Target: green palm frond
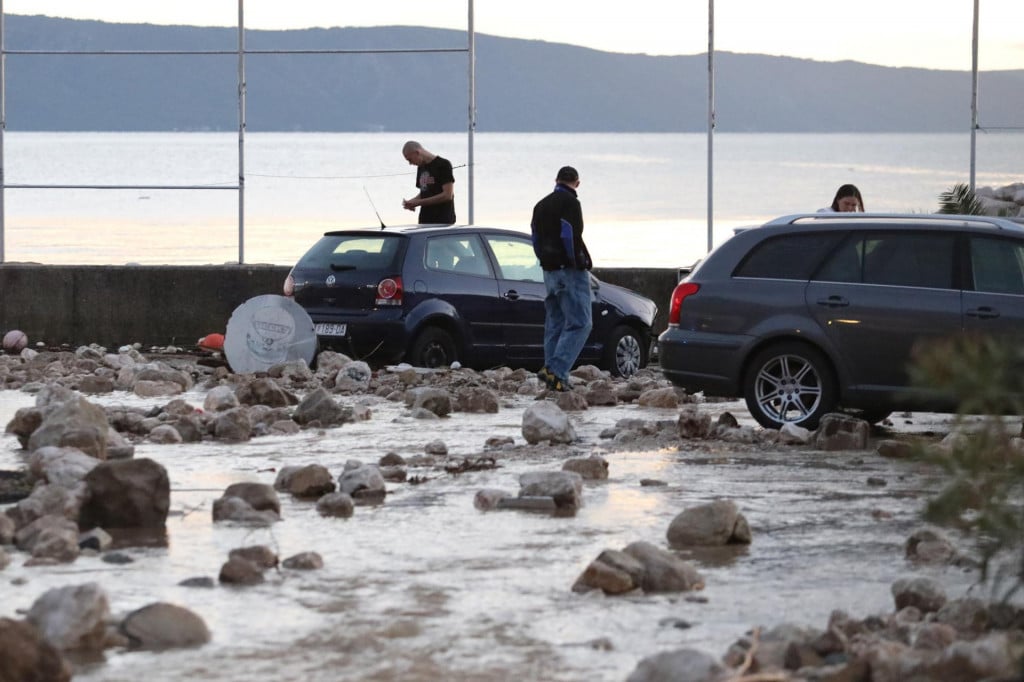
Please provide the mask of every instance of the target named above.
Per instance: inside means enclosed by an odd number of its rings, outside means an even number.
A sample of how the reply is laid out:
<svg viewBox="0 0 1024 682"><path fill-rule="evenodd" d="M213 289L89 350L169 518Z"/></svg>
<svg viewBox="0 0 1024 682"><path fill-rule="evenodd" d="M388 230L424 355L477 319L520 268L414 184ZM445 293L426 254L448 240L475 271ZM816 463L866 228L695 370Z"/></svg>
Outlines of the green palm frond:
<svg viewBox="0 0 1024 682"><path fill-rule="evenodd" d="M984 215L984 208L981 202L967 184L957 183L950 189L940 194L939 198L940 202L939 214L978 215Z"/></svg>

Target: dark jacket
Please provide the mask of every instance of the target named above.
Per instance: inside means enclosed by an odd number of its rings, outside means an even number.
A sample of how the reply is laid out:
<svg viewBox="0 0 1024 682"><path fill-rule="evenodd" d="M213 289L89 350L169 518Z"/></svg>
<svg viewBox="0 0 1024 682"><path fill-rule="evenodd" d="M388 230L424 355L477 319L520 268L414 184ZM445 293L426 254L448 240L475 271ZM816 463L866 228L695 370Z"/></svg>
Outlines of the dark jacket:
<svg viewBox="0 0 1024 682"><path fill-rule="evenodd" d="M534 251L544 270L556 270L566 268L588 270L592 269L592 262L582 236L583 222L581 206L574 189L566 185L559 183L552 192L539 201L534 207L531 229Z"/></svg>

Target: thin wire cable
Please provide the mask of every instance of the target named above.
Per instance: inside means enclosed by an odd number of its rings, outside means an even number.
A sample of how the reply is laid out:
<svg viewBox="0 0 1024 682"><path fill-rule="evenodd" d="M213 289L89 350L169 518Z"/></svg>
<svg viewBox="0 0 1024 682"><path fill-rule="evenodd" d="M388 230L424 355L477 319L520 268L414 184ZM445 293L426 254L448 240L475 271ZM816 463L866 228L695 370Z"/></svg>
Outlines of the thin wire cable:
<svg viewBox="0 0 1024 682"><path fill-rule="evenodd" d="M382 174L374 175L330 176L282 175L256 173L248 173L248 177L260 177L284 179L309 179L332 180L357 180L394 177L402 177L415 175L415 173L406 171L401 173ZM454 165L452 169L467 168L469 164L461 164L459 165Z"/></svg>
<svg viewBox="0 0 1024 682"><path fill-rule="evenodd" d="M238 184L231 181L200 183L181 185L125 185L115 184L111 185L91 184L48 184L14 183L4 184L7 189L84 189L117 190L233 190L239 189ZM390 174L351 176L309 176L248 173L246 177L254 177L295 180L357 180L392 177L403 177L415 174L408 172ZM467 163L453 166L453 169L469 167Z"/></svg>

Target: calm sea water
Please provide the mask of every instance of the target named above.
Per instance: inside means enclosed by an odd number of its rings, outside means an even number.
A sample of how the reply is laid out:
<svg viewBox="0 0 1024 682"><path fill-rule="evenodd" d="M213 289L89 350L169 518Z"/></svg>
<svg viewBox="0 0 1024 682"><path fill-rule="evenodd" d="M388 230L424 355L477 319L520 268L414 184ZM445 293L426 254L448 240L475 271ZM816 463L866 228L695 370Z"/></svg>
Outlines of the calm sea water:
<svg viewBox="0 0 1024 682"><path fill-rule="evenodd" d="M557 168L567 163L579 168L587 238L597 265L607 267L674 267L691 263L707 251L707 140L705 134L541 134L479 133L474 138L474 222L527 230L533 204L550 189ZM401 209L401 200L414 194L412 170L399 154L403 141L414 137L455 164L459 222L469 221L468 136L449 133L250 133L246 136L243 259L249 263L291 264L327 229L378 225L415 223L415 215ZM934 212L940 192L969 179L969 134L717 134L714 143L714 244L727 238L735 227L828 205L838 185L851 181L861 187L868 211ZM236 262L239 256L239 192L232 190L125 190L8 188L5 194L4 260L65 264L198 264ZM234 133L7 133L4 146L4 170L7 184L195 185L221 189L238 183L238 139ZM977 151L977 185L999 186L1024 180L1024 133L979 135Z"/></svg>

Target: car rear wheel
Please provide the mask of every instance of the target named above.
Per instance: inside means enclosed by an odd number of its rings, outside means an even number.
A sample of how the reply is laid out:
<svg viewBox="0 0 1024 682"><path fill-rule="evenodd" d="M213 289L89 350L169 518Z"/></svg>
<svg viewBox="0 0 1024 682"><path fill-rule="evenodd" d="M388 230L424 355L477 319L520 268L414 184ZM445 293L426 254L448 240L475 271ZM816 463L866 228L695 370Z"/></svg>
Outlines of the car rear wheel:
<svg viewBox="0 0 1024 682"><path fill-rule="evenodd" d="M446 367L458 360L456 343L450 334L442 328L432 326L426 328L418 335L410 348L406 359L411 365L430 368Z"/></svg>
<svg viewBox="0 0 1024 682"><path fill-rule="evenodd" d="M614 328L605 346L605 364L613 376L622 377L630 377L647 364L647 352L644 341L639 332L628 326L623 325Z"/></svg>
<svg viewBox="0 0 1024 682"><path fill-rule="evenodd" d="M779 428L787 422L809 429L817 428L821 416L835 410L837 401L837 384L830 365L823 354L806 344L787 342L765 348L754 357L744 379L744 395L748 409L756 420L766 428Z"/></svg>

